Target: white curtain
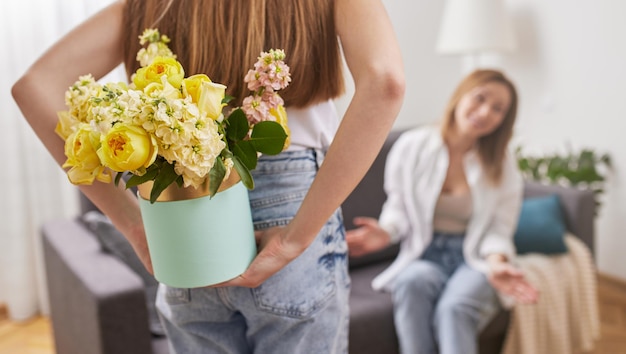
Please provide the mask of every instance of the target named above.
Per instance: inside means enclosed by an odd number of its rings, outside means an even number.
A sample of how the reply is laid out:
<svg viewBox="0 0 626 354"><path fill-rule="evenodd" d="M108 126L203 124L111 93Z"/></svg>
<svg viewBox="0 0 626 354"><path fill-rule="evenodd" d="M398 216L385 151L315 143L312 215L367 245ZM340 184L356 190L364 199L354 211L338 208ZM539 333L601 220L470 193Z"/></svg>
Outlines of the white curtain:
<svg viewBox="0 0 626 354"><path fill-rule="evenodd" d="M53 219L73 217L78 213L77 189L69 184L65 175L39 141L21 115L10 94L11 86L25 71L50 45L73 27L113 0L12 0L0 2L0 21L2 28L0 35L0 115L0 165L2 169L0 173L0 302L7 305L12 319L18 321L27 319L40 313L48 314L48 306L42 254L40 229L43 222Z"/></svg>

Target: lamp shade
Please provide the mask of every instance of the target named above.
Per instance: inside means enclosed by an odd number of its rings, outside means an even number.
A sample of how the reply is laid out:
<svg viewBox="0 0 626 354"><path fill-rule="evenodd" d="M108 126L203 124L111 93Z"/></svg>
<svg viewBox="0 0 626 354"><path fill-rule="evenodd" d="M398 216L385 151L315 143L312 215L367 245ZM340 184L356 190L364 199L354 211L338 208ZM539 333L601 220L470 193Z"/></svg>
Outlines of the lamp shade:
<svg viewBox="0 0 626 354"><path fill-rule="evenodd" d="M475 54L483 52L509 52L516 49L516 43L513 32L512 24L509 18L502 0L447 0L444 9L436 50L440 54Z"/></svg>

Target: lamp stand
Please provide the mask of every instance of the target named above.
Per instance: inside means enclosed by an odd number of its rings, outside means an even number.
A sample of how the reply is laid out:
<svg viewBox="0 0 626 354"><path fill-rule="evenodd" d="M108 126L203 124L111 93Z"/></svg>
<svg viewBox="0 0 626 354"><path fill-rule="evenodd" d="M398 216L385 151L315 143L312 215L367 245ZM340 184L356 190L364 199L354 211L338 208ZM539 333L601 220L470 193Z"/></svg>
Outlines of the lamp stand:
<svg viewBox="0 0 626 354"><path fill-rule="evenodd" d="M481 54L479 53L472 53L468 54L464 54L462 57L461 66L462 66L461 70L463 75L466 75L470 73L475 70L479 69L481 66Z"/></svg>

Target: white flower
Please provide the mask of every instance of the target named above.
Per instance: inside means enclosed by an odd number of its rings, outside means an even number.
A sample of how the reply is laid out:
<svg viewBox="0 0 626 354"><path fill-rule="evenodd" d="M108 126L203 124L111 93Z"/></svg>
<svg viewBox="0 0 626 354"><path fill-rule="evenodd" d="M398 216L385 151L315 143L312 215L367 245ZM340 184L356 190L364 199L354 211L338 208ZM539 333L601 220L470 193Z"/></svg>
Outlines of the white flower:
<svg viewBox="0 0 626 354"><path fill-rule="evenodd" d="M139 50L135 59L140 62L140 67L145 67L149 65L155 57L161 56L166 57L177 58L170 49L167 44L171 41L167 36L161 35L157 29L146 29L141 36L139 36L141 46L149 43L147 47Z"/></svg>

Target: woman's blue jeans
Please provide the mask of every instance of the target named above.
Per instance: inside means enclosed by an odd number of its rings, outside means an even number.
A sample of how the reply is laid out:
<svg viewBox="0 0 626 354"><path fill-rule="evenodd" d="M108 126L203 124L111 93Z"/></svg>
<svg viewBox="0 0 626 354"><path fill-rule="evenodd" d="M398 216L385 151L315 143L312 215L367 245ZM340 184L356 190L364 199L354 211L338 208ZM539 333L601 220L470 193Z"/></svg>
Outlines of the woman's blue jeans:
<svg viewBox="0 0 626 354"><path fill-rule="evenodd" d="M484 274L471 268L464 262L463 251L463 235L452 235L435 233L431 242L420 259L413 262L392 283L392 293L394 305L394 320L402 354L477 354L477 339L480 332L499 310L500 306L497 295Z"/></svg>
<svg viewBox="0 0 626 354"><path fill-rule="evenodd" d="M183 289L160 286L157 301L157 306L169 340L171 352L180 354L219 353L241 354L245 353L272 354L317 353L346 353L349 314L348 301L350 283L347 268L345 233L341 213L336 211L306 251L258 287L253 289L236 287ZM293 218L315 176L323 157L320 151L306 151L284 152L275 156L262 156L254 172L255 189L249 192L255 229L259 230L275 226L286 225Z"/></svg>

